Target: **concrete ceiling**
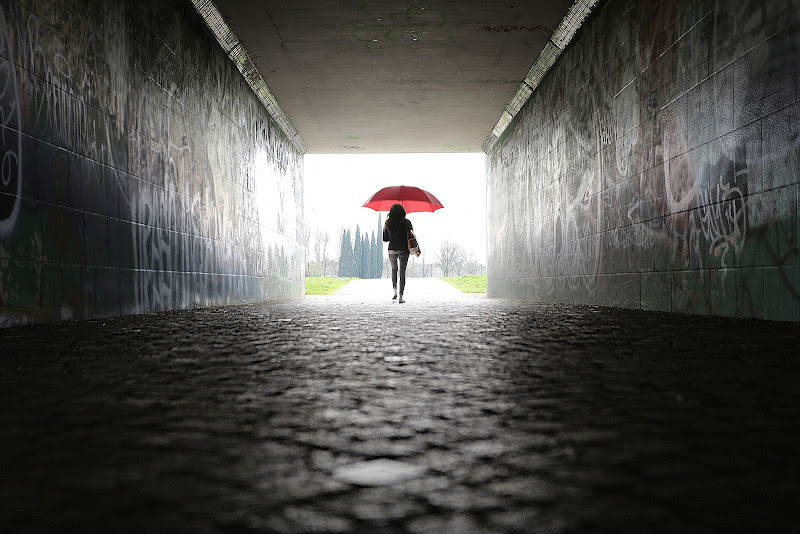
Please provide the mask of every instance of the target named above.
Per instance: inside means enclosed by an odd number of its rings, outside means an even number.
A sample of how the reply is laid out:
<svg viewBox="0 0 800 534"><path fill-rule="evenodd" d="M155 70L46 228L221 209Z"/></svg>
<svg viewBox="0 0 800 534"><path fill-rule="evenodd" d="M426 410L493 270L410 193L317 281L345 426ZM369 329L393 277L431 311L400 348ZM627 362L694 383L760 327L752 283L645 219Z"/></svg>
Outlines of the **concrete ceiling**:
<svg viewBox="0 0 800 534"><path fill-rule="evenodd" d="M308 147L308 153L404 153L479 152L504 109L573 2L569 0L319 0L308 2L289 0L217 0L216 6L241 42L277 100Z"/></svg>

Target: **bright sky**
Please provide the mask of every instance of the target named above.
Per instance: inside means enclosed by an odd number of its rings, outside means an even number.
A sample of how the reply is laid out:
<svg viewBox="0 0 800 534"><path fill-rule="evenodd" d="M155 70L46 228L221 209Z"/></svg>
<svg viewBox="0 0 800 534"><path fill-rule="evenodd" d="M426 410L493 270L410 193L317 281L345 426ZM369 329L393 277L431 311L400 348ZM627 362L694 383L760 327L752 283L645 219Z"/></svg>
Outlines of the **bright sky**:
<svg viewBox="0 0 800 534"><path fill-rule="evenodd" d="M431 192L445 207L433 213L415 213L407 215L414 227L425 261L433 263L440 244L444 240L456 241L480 263L486 264L486 221L485 154L464 154L315 155L306 155L304 159L305 171L305 218L311 230L312 244L317 230L330 231L329 257L338 257L340 244L339 239L342 228L349 228L354 232L358 224L364 230L377 230L378 214L371 209L362 207L369 197L383 187L394 185L416 186ZM312 246L309 254L314 255ZM385 220L386 212L381 212Z"/></svg>

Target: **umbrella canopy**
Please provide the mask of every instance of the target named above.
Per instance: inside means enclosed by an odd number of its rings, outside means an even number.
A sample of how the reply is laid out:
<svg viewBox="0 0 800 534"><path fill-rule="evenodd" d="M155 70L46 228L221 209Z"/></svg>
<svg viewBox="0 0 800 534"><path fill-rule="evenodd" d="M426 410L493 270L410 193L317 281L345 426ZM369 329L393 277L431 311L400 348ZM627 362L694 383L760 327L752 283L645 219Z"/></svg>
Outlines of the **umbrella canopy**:
<svg viewBox="0 0 800 534"><path fill-rule="evenodd" d="M402 186L395 186L385 187L370 197L362 206L378 211L389 211L393 204L401 204L407 213L422 212L432 212L444 207L433 195L426 191L417 187L400 185Z"/></svg>

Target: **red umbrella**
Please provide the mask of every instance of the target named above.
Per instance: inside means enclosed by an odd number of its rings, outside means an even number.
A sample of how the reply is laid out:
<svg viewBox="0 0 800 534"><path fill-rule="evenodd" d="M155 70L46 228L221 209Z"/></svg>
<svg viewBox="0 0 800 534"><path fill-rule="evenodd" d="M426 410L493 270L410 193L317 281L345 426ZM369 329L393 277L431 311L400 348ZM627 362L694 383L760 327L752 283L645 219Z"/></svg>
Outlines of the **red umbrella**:
<svg viewBox="0 0 800 534"><path fill-rule="evenodd" d="M422 212L431 212L444 207L433 195L426 191L416 187L402 186L395 186L385 187L370 197L362 206L378 211L389 211L393 204L401 204L407 213Z"/></svg>

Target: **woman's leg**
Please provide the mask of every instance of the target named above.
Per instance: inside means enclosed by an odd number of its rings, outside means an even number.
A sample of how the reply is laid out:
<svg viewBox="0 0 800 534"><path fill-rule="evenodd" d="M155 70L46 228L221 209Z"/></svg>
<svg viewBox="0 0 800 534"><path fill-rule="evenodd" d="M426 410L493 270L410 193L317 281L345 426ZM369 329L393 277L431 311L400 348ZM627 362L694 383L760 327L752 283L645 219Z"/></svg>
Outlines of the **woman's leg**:
<svg viewBox="0 0 800 534"><path fill-rule="evenodd" d="M401 296L404 291L405 284L406 278L406 271L407 265L409 258L409 253L406 252L399 255L399 292Z"/></svg>
<svg viewBox="0 0 800 534"><path fill-rule="evenodd" d="M391 266L391 272L392 284L396 294L397 291L398 266L398 254L393 254L389 253L389 258Z"/></svg>

